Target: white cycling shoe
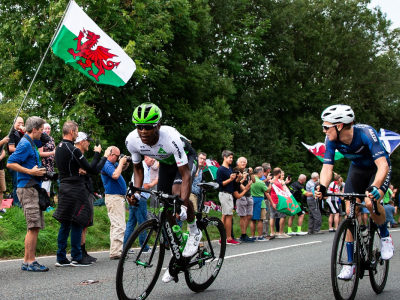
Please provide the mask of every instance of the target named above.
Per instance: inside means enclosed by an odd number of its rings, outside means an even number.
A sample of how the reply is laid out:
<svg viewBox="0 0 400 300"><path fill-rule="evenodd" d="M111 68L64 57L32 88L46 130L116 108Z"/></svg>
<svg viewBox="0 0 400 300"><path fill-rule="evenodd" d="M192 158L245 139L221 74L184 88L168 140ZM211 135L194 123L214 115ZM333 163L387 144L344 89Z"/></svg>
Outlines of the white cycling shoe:
<svg viewBox="0 0 400 300"><path fill-rule="evenodd" d="M339 279L344 280L350 280L353 276L355 273L355 267L354 265L350 266L351 265L344 265L339 275L338 276Z"/></svg>
<svg viewBox="0 0 400 300"><path fill-rule="evenodd" d="M191 257L197 253L201 239L202 239L202 233L199 229L198 232L198 233L194 235L189 235L186 245L183 252L182 253L183 257Z"/></svg>
<svg viewBox="0 0 400 300"><path fill-rule="evenodd" d="M174 277L170 275L169 270L169 269L168 267L162 278L162 281L165 283L167 283L175 279L174 278Z"/></svg>
<svg viewBox="0 0 400 300"><path fill-rule="evenodd" d="M388 237L382 238L381 239L381 256L383 260L388 260L392 258L394 253L394 247L392 239L390 235Z"/></svg>

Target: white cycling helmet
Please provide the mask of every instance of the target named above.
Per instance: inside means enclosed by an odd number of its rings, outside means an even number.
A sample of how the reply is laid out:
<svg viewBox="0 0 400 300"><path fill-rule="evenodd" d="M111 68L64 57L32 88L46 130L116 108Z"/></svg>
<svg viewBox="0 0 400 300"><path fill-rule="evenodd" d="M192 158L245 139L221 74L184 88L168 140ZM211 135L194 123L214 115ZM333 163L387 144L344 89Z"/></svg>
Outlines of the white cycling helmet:
<svg viewBox="0 0 400 300"><path fill-rule="evenodd" d="M341 123L348 124L352 123L354 119L355 115L353 111L350 106L346 105L332 105L324 110L321 115L321 119L324 121L331 122L329 123L336 124Z"/></svg>

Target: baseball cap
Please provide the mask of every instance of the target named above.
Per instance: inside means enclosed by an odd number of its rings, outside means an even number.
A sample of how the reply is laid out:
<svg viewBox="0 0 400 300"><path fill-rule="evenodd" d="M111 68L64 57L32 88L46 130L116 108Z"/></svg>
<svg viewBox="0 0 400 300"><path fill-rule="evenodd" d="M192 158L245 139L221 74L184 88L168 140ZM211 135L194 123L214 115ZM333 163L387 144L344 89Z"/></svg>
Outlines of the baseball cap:
<svg viewBox="0 0 400 300"><path fill-rule="evenodd" d="M76 140L75 143L78 143L85 140L90 141L94 141L94 139L90 137L87 133L83 132L78 132L78 135Z"/></svg>

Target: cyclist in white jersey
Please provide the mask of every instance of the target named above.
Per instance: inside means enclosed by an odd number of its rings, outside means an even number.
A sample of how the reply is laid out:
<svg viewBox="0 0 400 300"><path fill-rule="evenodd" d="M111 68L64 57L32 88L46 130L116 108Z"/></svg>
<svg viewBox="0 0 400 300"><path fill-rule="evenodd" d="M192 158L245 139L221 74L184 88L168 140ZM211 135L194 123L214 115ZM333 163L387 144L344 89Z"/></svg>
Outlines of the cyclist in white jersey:
<svg viewBox="0 0 400 300"><path fill-rule="evenodd" d="M184 202L184 206L181 207L180 219L183 221L187 218L189 230L189 236L186 245L182 254L185 257L190 257L196 254L202 235L201 231L197 229L193 204L189 199L192 182L192 174L195 174L197 170L197 154L186 139L175 128L168 126L161 126L160 121L162 114L161 110L154 103L143 103L136 108L131 119L137 128L126 137L126 146L131 154L134 167L134 183L135 187L141 188L143 183L144 175L144 171L142 163L142 155L148 156L159 161L159 178L157 190L170 194L177 194ZM162 279L165 282L173 281L173 277L169 273L168 268ZM140 199L139 193L135 193L136 200ZM170 220L175 222L175 218L171 217ZM131 202L135 202L132 196Z"/></svg>

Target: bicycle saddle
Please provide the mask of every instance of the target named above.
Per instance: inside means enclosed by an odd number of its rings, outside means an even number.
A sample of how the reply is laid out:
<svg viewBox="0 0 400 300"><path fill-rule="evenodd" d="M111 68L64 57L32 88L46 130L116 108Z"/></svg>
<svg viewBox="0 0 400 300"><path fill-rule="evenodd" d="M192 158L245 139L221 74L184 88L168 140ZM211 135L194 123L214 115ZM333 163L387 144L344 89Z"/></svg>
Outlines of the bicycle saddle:
<svg viewBox="0 0 400 300"><path fill-rule="evenodd" d="M219 188L219 184L215 182L210 182L206 183L200 183L196 185L204 189L215 189Z"/></svg>

